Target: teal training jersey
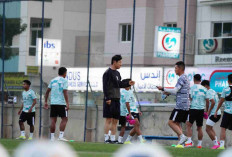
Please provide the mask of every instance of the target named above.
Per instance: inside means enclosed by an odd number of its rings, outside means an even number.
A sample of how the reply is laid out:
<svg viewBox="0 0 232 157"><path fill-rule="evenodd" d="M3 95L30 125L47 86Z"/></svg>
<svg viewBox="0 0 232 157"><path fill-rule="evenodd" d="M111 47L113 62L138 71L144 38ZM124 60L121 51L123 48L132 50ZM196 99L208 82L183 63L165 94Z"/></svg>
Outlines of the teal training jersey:
<svg viewBox="0 0 232 157"><path fill-rule="evenodd" d="M24 91L22 92L23 102L23 112L28 112L32 105L33 104L33 100L37 98L34 91L31 89L27 90L29 91ZM32 112L35 112L35 107L33 107Z"/></svg>
<svg viewBox="0 0 232 157"><path fill-rule="evenodd" d="M126 106L126 103L129 102L130 106L130 112L138 113L138 106L137 108L136 103L134 95L132 90L128 90L128 91L124 89L122 90L121 91L121 97L120 101L121 105L120 107L121 109L121 113L120 111L121 116L124 116L128 114L129 113Z"/></svg>
<svg viewBox="0 0 232 157"><path fill-rule="evenodd" d="M225 101L224 105L225 103L225 107L224 112L229 113L227 114L232 114L232 101ZM230 87L225 87L222 92L221 97L224 98L230 95L231 91Z"/></svg>
<svg viewBox="0 0 232 157"><path fill-rule="evenodd" d="M215 101L215 105L213 109L211 111L210 116L215 114L215 112L218 106L219 100L217 93L212 89L209 89L206 94L206 98L210 100L208 101L213 100ZM221 110L219 109L217 113L217 115L221 115ZM209 104L209 110L211 106L211 101Z"/></svg>
<svg viewBox="0 0 232 157"><path fill-rule="evenodd" d="M49 88L51 89L51 105L66 105L66 104L63 91L68 89L68 83L66 79L62 77L58 76L60 77L57 77L52 80L51 81L48 87Z"/></svg>
<svg viewBox="0 0 232 157"><path fill-rule="evenodd" d="M195 84L191 87L190 91L190 95L192 99L190 107L190 109L194 109L201 110L205 108L206 104L206 95L207 89L201 85L199 84Z"/></svg>

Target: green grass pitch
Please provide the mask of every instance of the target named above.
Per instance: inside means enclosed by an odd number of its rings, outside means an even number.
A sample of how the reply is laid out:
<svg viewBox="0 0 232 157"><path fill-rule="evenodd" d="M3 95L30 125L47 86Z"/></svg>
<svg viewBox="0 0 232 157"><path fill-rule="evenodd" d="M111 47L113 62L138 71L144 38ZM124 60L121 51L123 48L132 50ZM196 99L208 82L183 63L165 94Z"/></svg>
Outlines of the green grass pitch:
<svg viewBox="0 0 232 157"><path fill-rule="evenodd" d="M68 144L70 144L79 156L80 157L112 157L112 154L119 149L122 145L117 145L98 143L90 143L76 142L72 142ZM164 148L174 157L217 157L221 150L212 150L208 148L199 149L195 148L188 148L180 149L167 146L167 147ZM0 139L0 143L7 149L10 154L12 154L19 144L23 142L24 141L12 140L4 139Z"/></svg>

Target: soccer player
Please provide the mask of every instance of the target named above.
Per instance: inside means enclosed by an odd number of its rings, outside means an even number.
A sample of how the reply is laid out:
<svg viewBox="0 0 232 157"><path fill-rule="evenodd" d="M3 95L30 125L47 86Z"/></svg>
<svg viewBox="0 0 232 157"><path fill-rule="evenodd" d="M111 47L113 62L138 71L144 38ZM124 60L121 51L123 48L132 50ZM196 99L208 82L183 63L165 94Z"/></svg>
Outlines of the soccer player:
<svg viewBox="0 0 232 157"><path fill-rule="evenodd" d="M174 89L162 88L164 87L158 86L157 88L162 91L166 93L166 95L173 94L171 95L176 95L176 106L174 110L172 112L168 123L169 125L172 129L178 136L180 140L179 141L176 147L179 148L183 148L183 145L187 139L187 137L183 134L182 129L180 125L181 122L185 123L187 119L190 104L189 97L190 84L187 76L185 73L185 66L184 62L180 61L175 64L175 73L179 76L180 76Z"/></svg>
<svg viewBox="0 0 232 157"><path fill-rule="evenodd" d="M206 98L209 100L209 106L206 106L206 110L208 115L208 118L206 122L206 131L213 142L214 146L213 145L212 149L217 149L219 146L216 134L213 128L214 125L220 120L221 114L221 110L219 109L217 113L217 117L215 119L214 115L218 105L219 99L217 94L214 90L210 88L210 82L207 80L203 80L200 84L206 88L207 88Z"/></svg>
<svg viewBox="0 0 232 157"><path fill-rule="evenodd" d="M232 130L232 74L231 74L229 75L228 76L228 81L229 87L225 87L222 92L220 100L217 108L215 112L214 117L216 118L220 108L225 101L225 103L224 112L220 127L221 127L220 142L220 147L217 149L225 149L224 144L225 146L226 133L226 129Z"/></svg>
<svg viewBox="0 0 232 157"><path fill-rule="evenodd" d="M30 135L28 139L28 140L32 140L33 138L34 127L35 121L35 113L36 97L35 92L31 89L30 88L31 82L28 80L24 80L23 82L23 86L24 90L22 94L23 100L23 102L19 111L18 110L18 115L20 115L19 122L20 129L21 133L21 136L16 139L21 139L25 140L26 139L25 134L25 129L24 122L27 121L27 123L30 127Z"/></svg>
<svg viewBox="0 0 232 157"><path fill-rule="evenodd" d="M187 122L187 135L188 139L186 143L185 142L185 147L191 147L193 146L193 142L191 138L192 136L192 126L195 121L196 121L197 128L198 134L198 143L197 148L202 148L202 142L203 134L202 127L203 125L204 111L206 104L206 95L207 89L203 86L201 84L201 76L200 74L196 74L195 76L194 74L194 85L191 87L190 92L190 97L191 103L188 117Z"/></svg>
<svg viewBox="0 0 232 157"><path fill-rule="evenodd" d="M111 67L107 69L105 73L103 75L103 90L104 94L103 107L103 118L105 118L104 135L105 139L105 143L110 143L114 144L119 142L115 139L117 124L120 117L120 88L124 88L129 86L130 85L134 85L135 83L134 81L130 81L125 83L121 81L121 77L119 72L116 70L121 68L122 64L122 59L121 55L116 55L112 57L111 63ZM108 135L109 130L111 130L111 136Z"/></svg>
<svg viewBox="0 0 232 157"><path fill-rule="evenodd" d="M125 144L131 144L131 139L136 133L141 143L143 143L146 141L142 138L142 134L140 128L140 117L141 113L136 105L135 98L132 90L130 85L129 87L127 87L121 91L121 97L120 101L121 105L121 115L123 115L123 118L122 116L120 117L121 123L122 124L124 125L123 130L121 130L119 138L119 142L123 143L121 141L123 137L125 130L126 119L126 115L130 116L129 117L129 119L133 119L135 122L133 129L131 130L129 135L126 140ZM124 82L128 82L132 80L130 79L126 79L122 81Z"/></svg>
<svg viewBox="0 0 232 157"><path fill-rule="evenodd" d="M46 92L45 97L45 103L44 108L47 109L48 109L48 104L47 102L50 91L51 93L51 100L50 104L51 108L50 114L51 122L50 130L51 134L51 141L53 141L55 140L54 133L55 133L57 117L61 117L60 130L60 132L58 140L63 141L69 141L64 138L64 133L65 129L68 119L69 102L68 97L68 93L67 91L68 87L68 83L66 79L65 78L67 74L67 70L65 67L61 67L60 69L59 67L58 75L60 75L52 80L51 81Z"/></svg>

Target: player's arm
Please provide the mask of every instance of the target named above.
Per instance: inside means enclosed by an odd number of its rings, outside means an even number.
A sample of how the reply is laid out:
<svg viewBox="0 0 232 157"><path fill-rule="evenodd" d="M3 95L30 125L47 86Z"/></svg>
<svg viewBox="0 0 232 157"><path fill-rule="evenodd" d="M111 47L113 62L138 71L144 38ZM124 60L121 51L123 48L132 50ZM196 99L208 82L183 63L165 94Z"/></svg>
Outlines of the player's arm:
<svg viewBox="0 0 232 157"><path fill-rule="evenodd" d="M211 102L211 104L212 104L211 100L210 100L207 98L205 99L206 103L206 111L208 114L208 116L211 111L209 113L209 102ZM213 101L214 101L214 100L213 99ZM214 103L215 105L215 102ZM212 106L213 105L211 105L211 106Z"/></svg>
<svg viewBox="0 0 232 157"><path fill-rule="evenodd" d="M225 98L221 98L219 102L218 106L215 112L214 117L217 117L217 113L220 108L224 102L225 100Z"/></svg>
<svg viewBox="0 0 232 157"><path fill-rule="evenodd" d="M111 103L111 98L109 96L109 86L110 76L109 71L108 71L104 73L103 78L103 85L104 99L109 106Z"/></svg>
<svg viewBox="0 0 232 157"><path fill-rule="evenodd" d="M208 101L208 108L207 112L209 116L211 112L215 105L215 100L214 99L210 99L212 100L207 99ZM209 101L211 102L211 105L209 109L209 106ZM206 104L207 106L207 101Z"/></svg>
<svg viewBox="0 0 232 157"><path fill-rule="evenodd" d="M22 111L23 107L23 103L22 103L20 108L18 112L18 115L20 115Z"/></svg>
<svg viewBox="0 0 232 157"><path fill-rule="evenodd" d="M33 103L28 112L29 113L33 111L31 110L35 107L36 103L36 99L37 98L33 99Z"/></svg>
<svg viewBox="0 0 232 157"><path fill-rule="evenodd" d="M64 96L66 103L66 110L69 110L69 104L68 95L68 91L67 90L63 90Z"/></svg>
<svg viewBox="0 0 232 157"><path fill-rule="evenodd" d="M44 108L47 109L48 109L48 105L47 102L49 95L49 94L51 90L51 88L48 88L45 94L45 103Z"/></svg>
<svg viewBox="0 0 232 157"><path fill-rule="evenodd" d="M120 81L122 80L116 79L116 75L114 78L116 82L116 86L117 84L119 88L125 88L129 86L129 85L132 86L136 83L134 81L124 82ZM120 77L121 79L120 73L118 77Z"/></svg>
<svg viewBox="0 0 232 157"><path fill-rule="evenodd" d="M128 102L126 102L126 106L129 113L130 119L131 117L130 104L129 102Z"/></svg>

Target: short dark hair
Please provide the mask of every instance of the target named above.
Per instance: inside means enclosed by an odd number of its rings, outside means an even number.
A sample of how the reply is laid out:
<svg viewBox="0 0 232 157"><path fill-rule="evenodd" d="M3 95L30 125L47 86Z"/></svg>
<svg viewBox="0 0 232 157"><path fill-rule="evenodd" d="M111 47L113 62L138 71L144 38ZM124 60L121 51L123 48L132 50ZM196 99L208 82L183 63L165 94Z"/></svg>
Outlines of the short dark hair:
<svg viewBox="0 0 232 157"><path fill-rule="evenodd" d="M232 82L232 74L228 75L228 80L231 84Z"/></svg>
<svg viewBox="0 0 232 157"><path fill-rule="evenodd" d="M175 64L175 65L179 66L178 67L183 69L184 71L185 69L185 63L182 61L180 61Z"/></svg>
<svg viewBox="0 0 232 157"><path fill-rule="evenodd" d="M58 71L58 75L60 75L60 76L65 74L67 71L68 70L64 67L60 67Z"/></svg>
<svg viewBox="0 0 232 157"><path fill-rule="evenodd" d="M114 61L118 62L118 61L122 60L122 56L120 55L117 55L113 56L111 62L111 64L112 66Z"/></svg>
<svg viewBox="0 0 232 157"><path fill-rule="evenodd" d="M205 85L210 86L210 82L207 80L203 80L201 83L202 86L207 86Z"/></svg>
<svg viewBox="0 0 232 157"><path fill-rule="evenodd" d="M132 79L123 79L122 82L127 83L128 83L128 86L129 88L131 85L129 83L131 80Z"/></svg>
<svg viewBox="0 0 232 157"><path fill-rule="evenodd" d="M31 84L32 83L28 80L23 80L23 82L30 86Z"/></svg>
<svg viewBox="0 0 232 157"><path fill-rule="evenodd" d="M194 76L194 80L197 81L201 81L201 75L199 74L195 74Z"/></svg>

